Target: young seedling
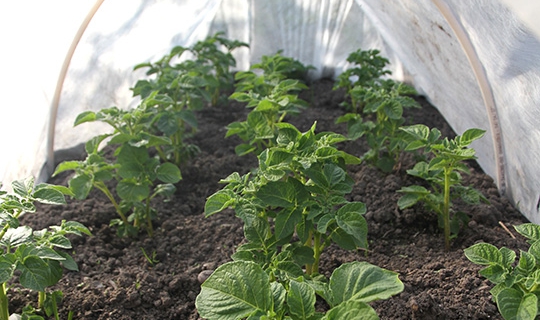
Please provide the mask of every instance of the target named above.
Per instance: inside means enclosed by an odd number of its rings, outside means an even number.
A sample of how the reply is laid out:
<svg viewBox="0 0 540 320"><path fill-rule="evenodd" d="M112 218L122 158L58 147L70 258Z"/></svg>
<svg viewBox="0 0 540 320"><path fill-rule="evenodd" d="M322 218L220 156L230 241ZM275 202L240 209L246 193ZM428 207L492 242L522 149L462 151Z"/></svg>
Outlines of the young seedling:
<svg viewBox="0 0 540 320"><path fill-rule="evenodd" d="M278 277L292 265L304 265L307 274L318 274L320 254L333 241L343 248L350 250L367 247L367 224L363 216L366 211L365 205L360 202L348 202L345 196L352 190L354 182L345 171L344 164L359 164L359 159L336 148L335 144L347 140L344 136L330 132L315 134L315 123L308 132L302 133L292 125L280 122L276 145L265 150L258 156L259 168L252 173L241 176L236 172L221 182L228 184L225 188L210 196L205 204L205 215L210 216L231 206L244 223L244 233L248 243L239 247L233 258L237 260L256 261L274 277ZM293 242L293 235L297 236Z"/></svg>
<svg viewBox="0 0 540 320"><path fill-rule="evenodd" d="M184 106L191 110L201 109L205 100L215 106L221 94L232 89L234 82L233 74L230 69L237 64L231 52L239 47L249 47L245 43L229 40L223 37L223 33L217 33L208 37L203 41L199 41L191 48L179 46L173 48L170 52L155 63L141 63L133 69L149 68L147 75L155 75L155 79L145 80L139 80L133 89L134 94L146 98L150 93L155 91L168 96L180 106ZM177 63L173 63L185 55L190 55L194 58Z"/></svg>
<svg viewBox="0 0 540 320"><path fill-rule="evenodd" d="M364 106L355 112L346 114L338 118L336 123L347 122L348 136L352 139L357 139L361 137L365 137L370 148L361 158L385 172L390 172L398 167L400 156L406 145L405 133L399 129L405 122L403 115L404 110L408 108L420 108L419 104L410 96L417 92L410 86L390 80L381 80L368 86L355 85L349 93L355 102ZM364 114L356 113L360 111Z"/></svg>
<svg viewBox="0 0 540 320"><path fill-rule="evenodd" d="M306 278L301 275L290 273L286 280L277 281L267 274L260 265L247 261L237 261L227 263L217 268L214 272L201 286L201 291L196 299L196 306L200 316L208 320L265 319L283 320L288 319L319 319L330 320L353 319L378 319L377 312L367 303L378 300L386 299L403 291L404 286L395 273L364 262L355 262L343 264L333 272L329 279L322 277L315 279ZM315 304L317 299L316 294L326 301L330 308L326 313L316 311Z"/></svg>
<svg viewBox="0 0 540 320"><path fill-rule="evenodd" d="M348 102L343 103L348 109L356 113L362 114L362 103L358 101L357 96L350 94L354 87L369 87L378 81L379 81L382 76L392 73L390 71L384 69L389 62L389 60L380 56L380 50L364 50L358 49L358 50L350 54L346 60L354 66L354 67L347 69L337 77L337 81L333 88L336 89L343 88L351 99L350 105Z"/></svg>
<svg viewBox="0 0 540 320"><path fill-rule="evenodd" d="M540 296L540 226L530 223L514 226L515 230L528 239L530 246L528 251L520 251L519 260L515 263L517 253L505 247L499 249L490 243L478 243L464 250L465 256L473 263L486 266L478 273L496 285L490 291L501 315L508 320L512 319L533 320L540 314L538 297Z"/></svg>
<svg viewBox="0 0 540 320"><path fill-rule="evenodd" d="M278 82L272 89L270 93L264 96L252 91L247 93L237 92L231 95L231 99L247 103L247 107L254 109L249 113L246 121L234 122L227 126L227 130L226 137L236 135L246 142L236 147L235 152L239 155L243 155L253 152L258 154L266 148L274 146L278 131L278 124L282 122L287 115L295 115L300 113L300 110L306 107L307 103L299 98L297 93L302 90L307 88L305 85L297 80L287 79Z"/></svg>
<svg viewBox="0 0 540 320"><path fill-rule="evenodd" d="M135 235L141 227L145 227L150 237L153 233L152 220L155 215L155 211L151 206L151 200L158 196L171 196L176 190L173 184L181 180L181 172L177 166L169 162L161 163L158 158L151 156L148 148L165 144L167 139L151 135L143 130L145 122L137 120L145 117L137 117L138 111L122 111L116 108L102 110L98 113L86 112L77 117L76 125L86 122L95 121L102 121L111 125L116 130L111 134L107 134L96 136L86 143L87 158L83 161L66 161L59 164L55 171L54 175L70 170L75 171L75 175L69 180L69 186L77 199L86 199L92 188L96 188L105 194L111 202L120 218L111 220L111 225L118 225L118 232L119 236ZM101 143L109 137L109 145L117 145L114 155L116 159L112 160L106 159L100 150ZM107 183L113 179L118 181L115 189L116 193L121 200L119 203ZM164 184L155 184L159 181Z"/></svg>
<svg viewBox="0 0 540 320"><path fill-rule="evenodd" d="M63 221L60 226L51 226L47 229L35 231L27 226L21 226L19 220L25 213L32 213L36 211L35 202L50 204L65 204L65 195L73 195L68 188L46 184L40 184L34 187L34 178L21 181L14 181L12 185L13 193L0 191L0 246L1 250L0 259L0 320L6 320L10 319L9 310L9 300L7 294L7 282L16 278L22 286L38 292L38 301L37 308L43 309L48 316L54 315L58 320L58 311L55 302L61 299L62 294L57 292L47 293L46 288L54 285L60 280L64 268L71 270L78 270L77 265L71 256L61 249L71 249L71 243L66 234L84 235L91 235L89 230L81 224L73 221L69 222ZM27 315L32 314L33 306L27 309Z"/></svg>
<svg viewBox="0 0 540 320"><path fill-rule="evenodd" d="M431 154L432 158L429 162L419 161L413 169L407 170L408 174L421 178L429 182L431 191L422 186L416 185L401 188L398 192L405 194L397 201L400 209L408 208L420 201L439 215L444 232L445 246L446 250L450 250L450 243L451 233L456 234L459 229L460 218L467 215L456 213L451 218L452 199L461 198L466 204L476 204L489 201L476 189L469 186L463 186L461 172L469 174L469 170L465 163L466 160L476 159L475 150L468 147L472 142L482 137L486 131L479 129L470 129L452 139L440 139L441 133L436 129L430 129L426 126L422 124L401 128L409 136L410 140L405 150L410 151L422 148L427 152Z"/></svg>

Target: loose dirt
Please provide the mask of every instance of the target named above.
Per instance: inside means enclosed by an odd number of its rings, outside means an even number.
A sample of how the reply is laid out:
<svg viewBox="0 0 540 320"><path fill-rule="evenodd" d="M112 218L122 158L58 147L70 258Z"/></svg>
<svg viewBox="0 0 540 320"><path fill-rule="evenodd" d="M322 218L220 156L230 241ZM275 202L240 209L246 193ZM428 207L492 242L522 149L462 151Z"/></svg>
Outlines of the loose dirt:
<svg viewBox="0 0 540 320"><path fill-rule="evenodd" d="M36 229L58 224L63 220L76 220L89 227L93 235L89 237L71 238L74 246L71 252L80 268L80 272L66 272L60 282L51 289L63 291L65 297L60 307L62 319L67 319L68 311L72 311L75 319L199 319L194 302L200 289L199 274L209 272L227 261L243 238L242 224L230 209L205 219L203 210L206 198L221 188L219 181L236 171L242 174L257 166L255 156L237 157L233 148L241 142L234 137L225 139L226 125L234 121L244 120L249 110L239 103L232 102L227 106L203 110L198 115L200 130L191 140L202 149L200 155L182 168L183 178L177 185L177 192L169 202L155 201L158 216L154 223L156 233L151 239L143 232L135 239L118 238L108 222L117 215L104 195L94 190L86 201L69 200L65 206L39 206L38 213L26 215L22 221ZM404 156L400 170L387 174L364 164L349 167L349 172L356 182L350 200L365 202L368 209L369 249L350 252L331 245L321 257L321 271L328 276L342 263L355 260L364 261L398 272L406 288L401 294L372 304L382 319L501 319L489 293L490 283L478 275L479 267L469 262L463 254L463 249L479 241L483 241L517 250L528 248L524 240L511 227L527 221L506 199L500 196L492 179L483 173L477 163L470 163L472 174L465 177L466 182L481 190L490 201L490 205L465 206L457 202L456 209L467 213L471 220L454 241L449 252L445 251L442 232L437 228L437 217L420 206L401 211L396 206L399 195L395 190L420 182L405 174L414 164L413 156ZM322 80L311 85L311 90L301 96L311 104L301 115L287 119L304 132L317 120L317 131L332 131L345 133L345 126L333 123L345 111L338 105L344 98L343 92L332 90L332 81ZM447 136L454 136L452 130L439 113L422 98L417 97L423 108L406 112L409 123L421 123L438 128ZM11 312L20 312L24 304L37 301L37 295L15 285L9 292ZM340 144L344 151L360 156L366 151L366 145L359 141ZM51 180L54 184L67 185L68 174L63 174ZM516 239L501 227L500 222L509 227ZM144 257L143 251L153 259L152 263Z"/></svg>

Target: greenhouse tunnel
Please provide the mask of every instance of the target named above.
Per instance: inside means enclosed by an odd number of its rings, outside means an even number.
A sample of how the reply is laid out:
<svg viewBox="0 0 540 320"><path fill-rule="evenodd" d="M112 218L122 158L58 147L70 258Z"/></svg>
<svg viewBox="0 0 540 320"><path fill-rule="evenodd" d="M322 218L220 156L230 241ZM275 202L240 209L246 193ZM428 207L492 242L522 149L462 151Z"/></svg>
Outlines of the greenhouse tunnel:
<svg viewBox="0 0 540 320"><path fill-rule="evenodd" d="M142 62L154 61L178 45L189 46L218 31L223 31L228 38L249 43L250 47L235 51L238 70L246 70L263 56L282 50L284 54L316 68L309 73L311 78L335 77L348 67L346 60L349 53L358 49L377 49L390 60L391 78L411 84L437 108L458 134L473 127L487 130L485 137L473 143L481 168L493 178L499 189L531 222L540 223L540 86L540 20L540 3L531 1L491 0L394 0L390 1L370 0L174 0L162 1L140 0L79 1L59 0L54 2L32 1L2 2L0 20L3 48L0 54L6 71L2 86L3 108L1 129L3 154L0 160L0 180L7 189L11 181L34 175L38 181L46 181L57 163L80 151L81 144L106 127L93 124L73 127L75 117L81 112L115 106L127 108L137 105L130 89L144 74L144 70L133 71L133 67Z"/></svg>

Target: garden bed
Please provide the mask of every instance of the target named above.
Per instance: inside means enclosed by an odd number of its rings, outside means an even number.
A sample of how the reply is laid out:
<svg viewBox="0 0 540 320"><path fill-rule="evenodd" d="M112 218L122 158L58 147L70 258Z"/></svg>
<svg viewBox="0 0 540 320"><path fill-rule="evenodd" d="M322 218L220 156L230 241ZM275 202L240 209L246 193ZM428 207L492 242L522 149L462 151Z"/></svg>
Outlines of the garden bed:
<svg viewBox="0 0 540 320"><path fill-rule="evenodd" d="M237 157L233 148L241 142L235 137L225 139L225 126L234 121L244 120L249 110L236 101L227 106L205 109L198 116L200 129L192 140L202 152L182 169L183 180L176 184L177 190L170 202L155 202L159 214L155 224L155 234L151 239L143 232L136 238L118 238L108 222L116 215L111 203L95 189L86 201L69 200L66 206L38 206L38 213L25 216L22 222L36 229L58 224L64 219L80 221L92 231L92 237L73 238L73 256L81 272L67 272L53 289L62 291L65 298L60 308L62 319L72 310L75 319L199 319L195 306L195 299L200 290L199 277L230 260L230 256L243 239L242 223L230 209L205 219L203 212L206 198L222 187L217 181L236 171L242 174L257 166L255 155ZM332 244L321 256L321 272L327 276L341 264L350 261L365 261L399 273L405 288L401 294L372 304L382 319L501 319L489 292L491 284L478 275L479 266L473 264L463 255L463 249L477 242L482 241L516 250L527 250L526 242L510 227L527 221L506 199L500 196L492 179L483 173L476 163L469 163L473 173L464 180L483 192L491 204L466 206L456 202L456 208L466 212L471 220L452 243L451 251L445 251L442 231L437 228L437 216L418 205L411 209L399 210L396 203L400 196L396 191L402 187L420 183L405 172L415 164L411 154L403 157L399 171L387 174L365 164L349 166L349 173L355 180L354 191L349 195L350 201L363 201L367 207L369 249L354 252L342 250ZM315 83L301 97L311 105L301 115L287 119L301 131L307 131L317 120L317 132L328 130L345 133L345 126L335 124L335 119L345 111L338 106L345 96L342 91L332 91L332 81L322 80ZM407 110L405 116L410 123L420 123L439 128L444 135L453 136L452 130L436 110L419 97L422 109ZM11 312L19 312L27 302L37 300L37 296L25 289L14 287L10 292ZM339 145L347 152L361 157L367 147L359 140ZM49 182L66 186L69 175L64 173ZM507 226L516 239L500 225Z"/></svg>

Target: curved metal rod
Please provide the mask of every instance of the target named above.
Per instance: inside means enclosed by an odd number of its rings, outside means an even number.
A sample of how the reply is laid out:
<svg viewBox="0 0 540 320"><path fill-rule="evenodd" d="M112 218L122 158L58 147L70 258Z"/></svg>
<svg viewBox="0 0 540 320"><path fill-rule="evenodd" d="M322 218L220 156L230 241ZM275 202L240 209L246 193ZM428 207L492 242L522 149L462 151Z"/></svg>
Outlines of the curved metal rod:
<svg viewBox="0 0 540 320"><path fill-rule="evenodd" d="M64 60L58 79L50 109L47 140L46 157L46 167L49 176L53 172L55 159L54 158L54 153L55 133L58 110L61 93L70 63L78 44L87 27L104 0L97 0L83 21L76 34L72 42Z"/></svg>
<svg viewBox="0 0 540 320"><path fill-rule="evenodd" d="M475 76L483 98L489 121L493 140L497 174L497 185L500 192L503 196L506 192L506 186L504 149L500 124L493 92L484 67L469 37L462 24L459 22L454 13L444 0L431 0L435 5L446 20L457 38L470 64Z"/></svg>

